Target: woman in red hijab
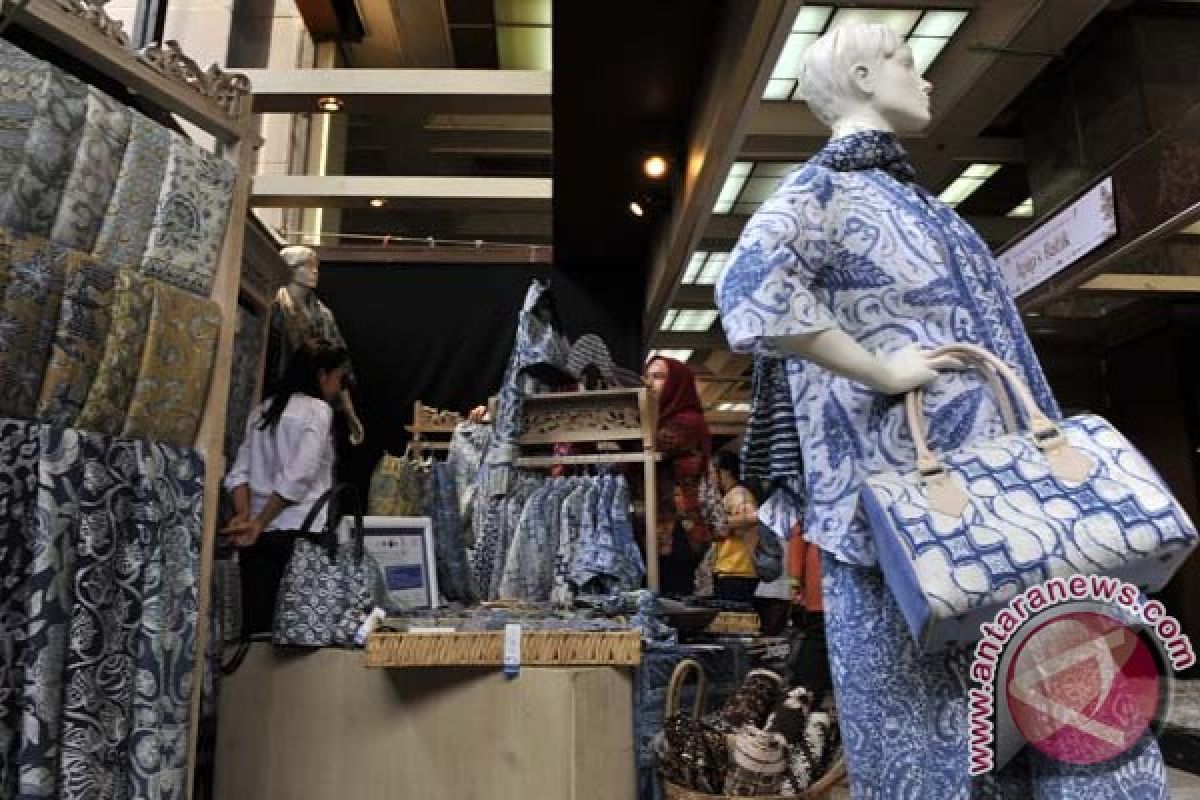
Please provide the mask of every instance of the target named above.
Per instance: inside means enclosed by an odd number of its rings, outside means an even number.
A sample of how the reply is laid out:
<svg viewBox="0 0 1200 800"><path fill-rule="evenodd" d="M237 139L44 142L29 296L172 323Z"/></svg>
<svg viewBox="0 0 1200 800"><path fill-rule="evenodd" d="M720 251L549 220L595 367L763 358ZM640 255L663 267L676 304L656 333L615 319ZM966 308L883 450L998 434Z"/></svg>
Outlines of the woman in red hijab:
<svg viewBox="0 0 1200 800"><path fill-rule="evenodd" d="M680 597L693 594L695 589L694 574L712 540L712 532L702 513L700 487L708 471L711 451L711 438L697 391L693 372L682 362L666 357L653 357L646 365L645 382L658 396L658 420L657 449L664 456L658 467L658 520L657 529L661 590L664 595Z"/></svg>

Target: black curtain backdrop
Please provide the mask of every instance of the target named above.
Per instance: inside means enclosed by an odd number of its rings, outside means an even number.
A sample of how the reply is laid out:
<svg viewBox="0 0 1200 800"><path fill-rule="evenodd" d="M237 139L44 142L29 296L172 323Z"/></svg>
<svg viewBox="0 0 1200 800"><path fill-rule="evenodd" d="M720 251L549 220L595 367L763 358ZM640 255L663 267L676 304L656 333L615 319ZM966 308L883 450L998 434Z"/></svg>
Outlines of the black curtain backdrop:
<svg viewBox="0 0 1200 800"><path fill-rule="evenodd" d="M334 314L352 356L357 383L353 398L367 434L366 443L343 454L339 469L340 478L356 483L365 498L371 472L385 450L399 456L409 439L403 427L411 422L413 404L417 400L437 408L464 412L484 402L498 390L513 345L517 316L531 280L549 280L564 331L573 340L584 333L595 333L611 343L620 342L627 351L637 336L621 325L621 319L601 312L605 302L544 265L451 265L337 264L322 265L318 294ZM636 365L613 350L617 362L636 370ZM640 309L640 296L629 301Z"/></svg>

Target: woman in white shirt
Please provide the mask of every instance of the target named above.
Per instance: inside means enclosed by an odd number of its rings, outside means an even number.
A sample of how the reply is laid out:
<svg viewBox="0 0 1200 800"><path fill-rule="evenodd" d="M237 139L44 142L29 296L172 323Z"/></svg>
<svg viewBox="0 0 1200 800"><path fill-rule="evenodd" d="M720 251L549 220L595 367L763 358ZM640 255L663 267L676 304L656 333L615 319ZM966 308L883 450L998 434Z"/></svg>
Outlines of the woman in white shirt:
<svg viewBox="0 0 1200 800"><path fill-rule="evenodd" d="M350 359L345 349L320 346L296 352L275 392L251 413L237 457L224 483L233 497L234 517L223 531L240 550L245 636L271 631L276 594L296 537L313 505L333 486L334 445L332 431L333 403L342 390ZM321 510L311 524L311 532L323 530L326 511Z"/></svg>

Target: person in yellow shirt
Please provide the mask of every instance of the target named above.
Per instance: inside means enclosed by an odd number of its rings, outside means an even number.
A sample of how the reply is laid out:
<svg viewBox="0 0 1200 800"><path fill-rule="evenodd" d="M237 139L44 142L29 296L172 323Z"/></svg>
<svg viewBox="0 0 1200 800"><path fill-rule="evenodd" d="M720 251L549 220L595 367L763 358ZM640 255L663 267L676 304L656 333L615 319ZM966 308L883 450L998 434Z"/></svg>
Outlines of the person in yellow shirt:
<svg viewBox="0 0 1200 800"><path fill-rule="evenodd" d="M754 554L758 533L758 504L752 492L740 482L740 459L734 452L720 451L716 457L718 483L724 496L723 503L727 518L727 528L717 532L713 556L714 594L718 600L752 603L758 582L755 567Z"/></svg>

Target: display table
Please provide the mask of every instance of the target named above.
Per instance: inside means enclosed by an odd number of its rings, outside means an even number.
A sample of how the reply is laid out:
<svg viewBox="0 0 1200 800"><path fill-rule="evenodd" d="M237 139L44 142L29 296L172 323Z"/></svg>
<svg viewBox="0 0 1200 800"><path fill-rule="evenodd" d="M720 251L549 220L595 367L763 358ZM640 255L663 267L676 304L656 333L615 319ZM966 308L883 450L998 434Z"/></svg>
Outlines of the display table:
<svg viewBox="0 0 1200 800"><path fill-rule="evenodd" d="M525 668L511 681L498 671L463 668L389 670L364 668L362 652L330 650L294 654L256 643L239 671L222 681L218 727L216 797L225 800L537 800L633 800L636 793L631 670L608 667L564 668Z"/></svg>

